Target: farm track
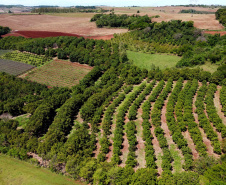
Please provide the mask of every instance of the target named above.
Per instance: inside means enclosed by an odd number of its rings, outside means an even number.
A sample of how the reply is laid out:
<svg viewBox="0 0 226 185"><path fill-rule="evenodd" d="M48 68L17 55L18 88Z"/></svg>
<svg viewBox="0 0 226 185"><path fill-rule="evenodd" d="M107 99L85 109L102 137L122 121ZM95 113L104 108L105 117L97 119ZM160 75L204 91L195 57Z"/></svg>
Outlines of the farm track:
<svg viewBox="0 0 226 185"><path fill-rule="evenodd" d="M164 103L164 105L162 109L161 122L161 127L164 131L164 136L166 137L168 145L169 145L169 149L175 151L173 152L177 152L177 155L182 159L184 158L182 153L181 150L178 149L177 144L175 144L172 138L171 133L168 127L166 119L166 115L167 109L166 109L169 97L170 97L171 93L169 93L167 98ZM174 159L172 163L173 168L172 173L177 172L183 171L182 164L183 166L184 160L178 161L173 157ZM180 164L181 164L179 168L181 169L178 171L176 171L175 167L175 163ZM175 86L175 83L172 85ZM173 89L172 90L173 92Z"/></svg>
<svg viewBox="0 0 226 185"><path fill-rule="evenodd" d="M220 110L222 110L222 106L220 102L220 93L221 87L219 86L217 86L217 90L214 96L214 104L216 108L217 112L219 116L222 120L223 123L226 127L226 117L225 117L223 112Z"/></svg>

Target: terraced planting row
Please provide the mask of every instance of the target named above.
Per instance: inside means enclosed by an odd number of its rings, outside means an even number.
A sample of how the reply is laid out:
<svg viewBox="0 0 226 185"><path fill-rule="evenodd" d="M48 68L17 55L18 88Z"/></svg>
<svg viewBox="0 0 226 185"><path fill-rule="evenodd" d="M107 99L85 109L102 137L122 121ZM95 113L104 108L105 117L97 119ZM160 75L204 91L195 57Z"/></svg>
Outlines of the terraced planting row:
<svg viewBox="0 0 226 185"><path fill-rule="evenodd" d="M202 156L210 155L218 158L218 155L222 154L221 145L219 140L217 131L209 118L205 113L206 109L204 100L208 98L212 84L208 86L204 81L201 85L197 80L189 81L185 81L181 77L176 83L169 79L166 85L164 81L157 82L154 80L149 83L144 82L137 86L128 86L116 96L104 112L101 127L100 149L96 155L99 161L110 161L122 167L132 167L136 170L143 167L158 169L159 175L163 171L182 172L180 171L192 169L194 160ZM158 145L160 148L160 153L156 152ZM142 148L138 147L140 143L144 143ZM141 130L143 134L138 134ZM145 156L142 160L140 156ZM213 151L208 150L212 147Z"/></svg>
<svg viewBox="0 0 226 185"><path fill-rule="evenodd" d="M51 58L39 55L37 55L30 53L15 51L11 51L13 52L9 52L1 56L0 57L1 59L5 59L9 60L16 61L32 65L38 67L38 66L42 66L43 65L51 60Z"/></svg>
<svg viewBox="0 0 226 185"><path fill-rule="evenodd" d="M87 169L96 169L97 163L100 163L102 171L106 171L108 165L121 170L134 170L138 173L145 168L151 170L159 176L163 174L168 174L191 170L194 168L194 161L202 157L211 156L217 159L224 153L221 142L225 137L225 124L219 116L214 103L215 93L220 91L215 84L203 82L202 83L195 79L191 81L186 81L182 78L176 81L170 78L168 81L160 81L145 79L134 85L129 85L116 75L111 76L111 80L106 80L111 75L118 72L111 69L101 76L101 69L94 69L86 78L86 82L80 82L85 88L62 89L51 92L51 96L46 100L42 100L41 104L32 106L37 106L35 111L31 116L24 129L24 134L22 140L32 136L30 143L25 147L30 147L29 150L40 155L46 155L46 159L54 159L63 166L55 166L51 164L53 169L66 168L71 175L80 176L89 179ZM75 173L76 164L82 160L86 161L80 170L79 174ZM65 167L64 157L69 161ZM71 94L72 91L81 93ZM51 143L55 143L52 147ZM95 75L96 79L92 78ZM76 116L79 117L76 121Z"/></svg>

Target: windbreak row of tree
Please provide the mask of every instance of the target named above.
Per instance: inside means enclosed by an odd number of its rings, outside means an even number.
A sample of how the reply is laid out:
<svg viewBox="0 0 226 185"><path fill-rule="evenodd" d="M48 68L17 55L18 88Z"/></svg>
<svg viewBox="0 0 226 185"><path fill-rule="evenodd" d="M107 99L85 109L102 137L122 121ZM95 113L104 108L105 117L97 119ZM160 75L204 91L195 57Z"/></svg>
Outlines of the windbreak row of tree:
<svg viewBox="0 0 226 185"><path fill-rule="evenodd" d="M76 37L67 37L59 36L61 37L38 38L32 39L20 37L6 37L0 40L0 49L10 49L14 50L25 51L33 53L40 55L44 55L47 57L53 57L57 56L59 60L60 59L70 59L71 62L78 62L82 64L87 64L91 66L102 66L105 70L111 66L117 66L119 63L127 61L127 57L126 53L124 49L119 50L119 44L113 44L109 41L84 39L83 37L78 38Z"/></svg>
<svg viewBox="0 0 226 185"><path fill-rule="evenodd" d="M114 27L118 27L129 28L130 30L139 29L143 29L147 27L148 27L151 22L151 17L148 17L148 15L142 16L138 15L134 15L130 16L126 14L119 15L112 13L108 14L96 14L92 17L90 21L93 22L95 21L97 27L101 28L105 26Z"/></svg>
<svg viewBox="0 0 226 185"><path fill-rule="evenodd" d="M59 7L44 7L36 8L31 11L31 13L79 13L77 12L86 13L102 13L107 12L110 10L105 10L101 8L98 8L98 9L94 6L78 6L74 7L65 8Z"/></svg>
<svg viewBox="0 0 226 185"><path fill-rule="evenodd" d="M207 86L206 82L203 82L203 84L199 89L197 95L196 102L195 100L196 111L198 115L199 126L204 129L205 134L206 132L207 137L211 142L211 144L213 147L214 152L220 155L221 153L221 148L220 143L218 139L217 133L213 130L213 128L210 123L206 115L205 114L204 110L205 110L204 100L207 90Z"/></svg>
<svg viewBox="0 0 226 185"><path fill-rule="evenodd" d="M186 92L187 88L184 88L184 90L182 90L183 84L183 78L180 78L177 82L169 98L167 105L167 109L166 118L168 127L172 134L172 138L175 143L176 143L178 148L181 150L184 157L184 162L183 167L186 171L192 169L193 163L192 154L191 150L188 146L188 145L187 141L182 134L183 128L183 118L182 111L183 113L182 106L183 102L182 101L184 96L184 92ZM174 114L175 113L176 113L177 119L176 121ZM178 105L177 106L177 107L174 106Z"/></svg>
<svg viewBox="0 0 226 185"><path fill-rule="evenodd" d="M165 134L163 129L161 127L161 111L165 101L172 89L173 81L172 79L169 79L165 87L162 91L161 93L156 100L152 111L151 114L151 121L152 123L155 127L154 132L156 137L163 152L163 155L161 156L162 160L161 166L162 170L168 173L171 173L172 168L172 164L170 163L174 160L173 159L172 155L169 149L168 143L164 135Z"/></svg>
<svg viewBox="0 0 226 185"><path fill-rule="evenodd" d="M184 9L179 12L180 13L185 13L198 14L215 14L215 12L207 11L199 11L194 9L190 9L186 10L188 9Z"/></svg>
<svg viewBox="0 0 226 185"><path fill-rule="evenodd" d="M218 9L215 13L217 21L218 19L220 23L225 27L226 27L226 8L222 8Z"/></svg>

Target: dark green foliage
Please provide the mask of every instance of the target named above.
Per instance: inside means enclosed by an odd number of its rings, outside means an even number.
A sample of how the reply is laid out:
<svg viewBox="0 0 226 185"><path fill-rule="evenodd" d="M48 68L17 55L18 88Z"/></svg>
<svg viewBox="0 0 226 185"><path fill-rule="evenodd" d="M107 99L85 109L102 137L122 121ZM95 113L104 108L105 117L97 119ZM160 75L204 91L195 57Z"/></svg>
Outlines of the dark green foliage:
<svg viewBox="0 0 226 185"><path fill-rule="evenodd" d="M218 9L215 13L217 21L218 20L220 20L218 21L226 27L226 8L221 8L223 9Z"/></svg>
<svg viewBox="0 0 226 185"><path fill-rule="evenodd" d="M136 29L143 29L149 26L149 23L151 23L151 18L146 15L144 16L134 15L130 16L125 14L119 15L113 14L115 13L111 13L109 14L97 14L89 21L95 21L97 26L97 27L101 28L105 26L114 27L127 27L131 30Z"/></svg>
<svg viewBox="0 0 226 185"><path fill-rule="evenodd" d="M3 35L9 33L11 29L8 27L6 27L0 26L0 39L2 34Z"/></svg>
<svg viewBox="0 0 226 185"><path fill-rule="evenodd" d="M205 171L204 175L210 182L214 184L213 182L215 182L216 185L218 181L218 184L225 184L226 180L225 173L226 175L226 162L224 161L221 162L223 163L215 165L210 168L208 168L206 172Z"/></svg>
<svg viewBox="0 0 226 185"><path fill-rule="evenodd" d="M136 134L135 136L136 132L136 126L134 121L129 121L126 126L127 127L126 130L127 135L126 135L128 140L129 146L129 152L127 158L126 165L131 167L135 167L137 163L136 159L134 158L136 157L135 154L136 147L137 141Z"/></svg>
<svg viewBox="0 0 226 185"><path fill-rule="evenodd" d="M140 168L142 169L138 169L134 176L132 178L132 183L130 184L136 185L140 185L144 184L149 185L153 185L157 184L157 171L153 169L145 168Z"/></svg>

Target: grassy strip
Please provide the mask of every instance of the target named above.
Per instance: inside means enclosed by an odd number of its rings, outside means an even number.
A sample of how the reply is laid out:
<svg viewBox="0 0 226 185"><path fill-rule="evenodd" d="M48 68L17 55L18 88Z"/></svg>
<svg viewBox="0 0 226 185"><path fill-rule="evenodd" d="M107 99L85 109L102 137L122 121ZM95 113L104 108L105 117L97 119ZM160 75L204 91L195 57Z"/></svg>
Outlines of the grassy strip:
<svg viewBox="0 0 226 185"><path fill-rule="evenodd" d="M131 51L127 51L127 53L128 59L133 61L133 64L141 68L146 68L144 69L150 70L152 69L154 65L159 68L162 69L168 68L175 67L177 63L180 59L180 57L171 55L157 54L148 54L136 52Z"/></svg>
<svg viewBox="0 0 226 185"><path fill-rule="evenodd" d="M71 184L78 185L83 183L77 182L76 182L68 177L53 173L47 169L39 168L38 167L26 162L18 160L19 159L12 158L8 156L0 154L0 184L4 185L8 184L19 185L21 184L26 185L32 185L36 184L49 185L73 185Z"/></svg>

